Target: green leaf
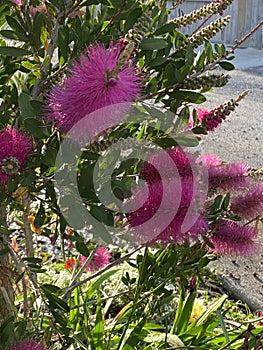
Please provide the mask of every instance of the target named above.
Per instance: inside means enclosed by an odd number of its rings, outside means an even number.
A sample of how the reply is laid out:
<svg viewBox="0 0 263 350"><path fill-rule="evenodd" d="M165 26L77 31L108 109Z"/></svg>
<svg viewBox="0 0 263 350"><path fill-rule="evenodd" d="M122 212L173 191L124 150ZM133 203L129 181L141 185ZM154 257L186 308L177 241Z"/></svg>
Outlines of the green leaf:
<svg viewBox="0 0 263 350"><path fill-rule="evenodd" d="M40 207L35 217L34 224L35 227L38 228L42 226L44 222L46 216L44 207L41 202L41 204Z"/></svg>
<svg viewBox="0 0 263 350"><path fill-rule="evenodd" d="M90 253L88 249L86 244L82 241L83 242L76 242L76 247L77 251L86 257L89 257Z"/></svg>
<svg viewBox="0 0 263 350"><path fill-rule="evenodd" d="M35 112L30 103L31 99L31 97L27 94L23 92L19 95L18 100L18 104L20 109L20 113L23 119L32 118L36 116ZM32 68L33 67L29 68L32 69Z"/></svg>
<svg viewBox="0 0 263 350"><path fill-rule="evenodd" d="M44 285L43 284L40 288L42 289L45 295L49 301L49 305L54 311L54 309L58 309L69 313L70 309L67 303L65 302L57 296L50 292L49 288L48 288Z"/></svg>
<svg viewBox="0 0 263 350"><path fill-rule="evenodd" d="M132 28L142 14L142 9L140 7L136 7L138 8L133 9L129 14L126 21L124 29L125 34L128 30Z"/></svg>
<svg viewBox="0 0 263 350"><path fill-rule="evenodd" d="M185 346L184 344L178 336L174 334L166 334L165 332L161 333L157 332L149 332L146 337L143 338L144 341L148 343L156 344L156 343L161 345L165 343L168 343L173 349L182 348L182 349L186 347Z"/></svg>
<svg viewBox="0 0 263 350"><path fill-rule="evenodd" d="M154 33L154 35L160 35L173 32L177 26L174 22L169 22L171 23L168 23L158 28Z"/></svg>
<svg viewBox="0 0 263 350"><path fill-rule="evenodd" d="M33 32L35 39L37 45L35 46L40 47L41 47L42 42L41 41L41 37L42 27L44 26L45 20L45 15L41 12L37 12L34 18L33 25Z"/></svg>
<svg viewBox="0 0 263 350"><path fill-rule="evenodd" d="M112 212L102 206L97 206L95 205L91 207L90 212L96 219L108 226L113 226L114 224L114 220Z"/></svg>
<svg viewBox="0 0 263 350"><path fill-rule="evenodd" d="M223 295L211 305L210 306L204 313L197 321L195 325L196 327L200 326L209 318L212 313L219 309L228 297L227 295Z"/></svg>
<svg viewBox="0 0 263 350"><path fill-rule="evenodd" d="M221 207L223 210L227 210L230 202L230 192L228 192L223 200Z"/></svg>
<svg viewBox="0 0 263 350"><path fill-rule="evenodd" d="M93 334L93 340L96 350L104 350L103 342L104 330L104 325L102 312L100 296L100 293L98 293L97 301L96 314L95 326Z"/></svg>
<svg viewBox="0 0 263 350"><path fill-rule="evenodd" d="M214 202L210 208L210 212L211 214L215 214L220 208L222 201L223 197L222 195L218 195L215 199Z"/></svg>
<svg viewBox="0 0 263 350"><path fill-rule="evenodd" d="M0 35L1 35L6 38L9 39L13 40L17 40L27 42L28 40L27 36L25 34L10 30L2 30L1 32L0 30Z"/></svg>
<svg viewBox="0 0 263 350"><path fill-rule="evenodd" d="M177 91L169 92L169 95L177 100L179 100L183 102L189 102L197 104L201 104L205 102L206 101L206 97L202 94L196 92L190 91L181 91L175 90Z"/></svg>
<svg viewBox="0 0 263 350"><path fill-rule="evenodd" d="M17 20L13 17L7 15L6 18L6 20L10 27L14 30L22 34L26 35L26 31Z"/></svg>
<svg viewBox="0 0 263 350"><path fill-rule="evenodd" d="M116 269L108 271L100 276L97 280L93 282L89 288L88 288L86 296L87 300L91 299L96 291L102 283L117 272L119 271L119 269Z"/></svg>
<svg viewBox="0 0 263 350"><path fill-rule="evenodd" d="M221 56L223 56L225 54L226 50L226 49L224 44L220 45L219 44L215 44L214 46L217 53Z"/></svg>
<svg viewBox="0 0 263 350"><path fill-rule="evenodd" d="M24 172L23 173L23 178L20 183L22 187L27 187L31 186L34 182L36 177L36 174L34 170L32 169L33 170L28 170Z"/></svg>
<svg viewBox="0 0 263 350"><path fill-rule="evenodd" d="M150 50L150 51L163 49L167 47L168 45L167 41L163 40L165 39L155 38L147 38L143 39L140 45L140 49L145 50Z"/></svg>
<svg viewBox="0 0 263 350"><path fill-rule="evenodd" d="M50 292L51 293L60 293L61 291L62 290L58 287L54 285L48 284L43 284L42 286L45 290Z"/></svg>
<svg viewBox="0 0 263 350"><path fill-rule="evenodd" d="M176 82L175 72L175 68L172 63L168 63L165 67L163 75L164 84L167 88L168 87L172 85Z"/></svg>
<svg viewBox="0 0 263 350"><path fill-rule="evenodd" d="M149 61L148 66L149 68L153 68L159 66L163 64L167 61L167 58L163 57L157 57L153 59L154 60Z"/></svg>
<svg viewBox="0 0 263 350"><path fill-rule="evenodd" d="M24 126L26 130L34 136L38 138L42 138L48 135L48 132L45 126L38 120L34 118L28 118L24 120Z"/></svg>
<svg viewBox="0 0 263 350"><path fill-rule="evenodd" d="M0 55L7 56L17 57L30 55L33 54L29 51L18 47L4 46L0 46Z"/></svg>
<svg viewBox="0 0 263 350"><path fill-rule="evenodd" d="M221 67L226 70L229 71L234 70L235 68L235 67L232 63L225 61L219 63L220 67Z"/></svg>
<svg viewBox="0 0 263 350"><path fill-rule="evenodd" d="M23 277L24 277L25 273L25 271L24 271L16 278L15 283L16 284L18 284Z"/></svg>
<svg viewBox="0 0 263 350"><path fill-rule="evenodd" d="M10 252L10 248L8 247L5 248L1 250L0 251L0 257Z"/></svg>

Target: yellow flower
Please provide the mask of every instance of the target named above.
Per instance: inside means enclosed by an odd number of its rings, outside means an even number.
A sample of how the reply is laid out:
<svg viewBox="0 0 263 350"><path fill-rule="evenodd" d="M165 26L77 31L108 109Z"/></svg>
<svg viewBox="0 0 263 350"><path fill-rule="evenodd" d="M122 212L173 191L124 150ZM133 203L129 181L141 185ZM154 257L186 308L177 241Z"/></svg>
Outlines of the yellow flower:
<svg viewBox="0 0 263 350"><path fill-rule="evenodd" d="M198 319L205 311L206 310L206 306L204 304L204 300L202 299L196 299L194 303L192 313L189 322L191 323Z"/></svg>

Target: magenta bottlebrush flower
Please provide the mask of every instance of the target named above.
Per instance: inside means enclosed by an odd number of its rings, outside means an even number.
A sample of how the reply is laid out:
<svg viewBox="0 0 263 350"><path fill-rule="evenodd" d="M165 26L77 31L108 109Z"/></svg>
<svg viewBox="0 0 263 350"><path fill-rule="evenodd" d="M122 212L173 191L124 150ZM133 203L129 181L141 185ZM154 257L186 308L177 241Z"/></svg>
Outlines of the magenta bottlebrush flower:
<svg viewBox="0 0 263 350"><path fill-rule="evenodd" d="M14 345L9 349L7 350L48 350L47 348L42 345L38 343L33 340L29 340L31 341L21 341L18 343Z"/></svg>
<svg viewBox="0 0 263 350"><path fill-rule="evenodd" d="M196 163L197 163L201 162L204 166L208 167L208 168L212 166L218 166L222 164L222 161L216 156L212 154L205 154L200 156L196 159Z"/></svg>
<svg viewBox="0 0 263 350"><path fill-rule="evenodd" d="M165 174L165 178L169 178L174 177L178 174L184 178L191 176L193 176L193 172L195 168L195 162L194 158L192 154L185 151L179 146L173 149L163 150L150 154L148 158L142 168L140 175L148 182L155 181L160 178L160 170Z"/></svg>
<svg viewBox="0 0 263 350"><path fill-rule="evenodd" d="M0 184L5 184L9 180L10 176L17 174L22 168L25 162L27 155L31 148L31 140L21 131L8 127L1 131L0 134Z"/></svg>
<svg viewBox="0 0 263 350"><path fill-rule="evenodd" d="M254 218L259 215L263 213L263 183L258 183L255 187L251 189L244 195L240 195L231 199L231 209L234 213L238 215L244 219L249 220Z"/></svg>
<svg viewBox="0 0 263 350"><path fill-rule="evenodd" d="M132 102L138 95L140 88L140 83L136 68L121 57L122 49L122 45L111 45L107 50L103 45L99 44L98 45L89 47L85 53L81 55L79 62L75 61L73 67L70 71L70 76L63 81L62 85L54 87L47 96L47 101L46 114L48 119L55 122L58 128L65 132L68 131L81 119L94 111L107 106L127 102Z"/></svg>
<svg viewBox="0 0 263 350"><path fill-rule="evenodd" d="M218 222L214 235L209 239L214 246L214 248L209 247L208 249L216 254L223 255L240 255L245 256L250 255L256 252L257 248L257 244L255 240L257 236L257 232L254 228L247 226L242 226L238 223L222 219L219 223Z"/></svg>
<svg viewBox="0 0 263 350"><path fill-rule="evenodd" d="M22 0L12 0L13 2L14 3L19 6L22 6Z"/></svg>
<svg viewBox="0 0 263 350"><path fill-rule="evenodd" d="M96 270L96 269L100 269L105 266L109 264L111 257L111 256L107 248L105 247L99 247L96 252L91 263L86 267L86 270L92 272ZM80 266L83 266L85 263L87 259L85 256L81 256L80 259Z"/></svg>
<svg viewBox="0 0 263 350"><path fill-rule="evenodd" d="M247 179L249 167L247 164L239 162L241 163L233 163L225 165L213 166L208 167L209 183L209 187L215 189L229 190L247 186L248 184L248 179Z"/></svg>
<svg viewBox="0 0 263 350"><path fill-rule="evenodd" d="M203 215L203 209L202 190L200 186L194 187L194 183L191 177L186 178L174 176L174 178L151 180L148 184L146 183L136 191L132 200L127 217L129 223L132 229L135 239L140 242L154 242L158 241L164 244L171 242L179 243L191 238L196 238L197 235L205 231L208 227L207 223Z"/></svg>
<svg viewBox="0 0 263 350"><path fill-rule="evenodd" d="M212 131L218 127L226 117L226 114L223 113L219 110L217 108L209 110L202 109L198 108L200 109L197 109L197 117L203 127L208 131Z"/></svg>

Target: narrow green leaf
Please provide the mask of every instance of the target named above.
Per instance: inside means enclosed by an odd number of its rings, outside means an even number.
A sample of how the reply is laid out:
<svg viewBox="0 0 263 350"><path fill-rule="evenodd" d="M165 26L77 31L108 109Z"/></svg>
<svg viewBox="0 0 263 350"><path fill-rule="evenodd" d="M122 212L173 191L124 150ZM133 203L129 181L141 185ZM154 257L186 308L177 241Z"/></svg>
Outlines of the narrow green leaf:
<svg viewBox="0 0 263 350"><path fill-rule="evenodd" d="M149 68L153 68L159 66L163 64L167 61L167 58L163 57L157 57L153 59L154 60L149 61L148 66Z"/></svg>
<svg viewBox="0 0 263 350"><path fill-rule="evenodd" d="M38 228L42 226L44 222L46 216L44 207L41 202L40 207L35 217L34 224L35 227Z"/></svg>
<svg viewBox="0 0 263 350"><path fill-rule="evenodd" d="M86 244L82 241L83 242L76 242L76 247L77 251L86 257L89 257L90 253L88 249Z"/></svg>
<svg viewBox="0 0 263 350"><path fill-rule="evenodd" d="M93 334L93 339L96 350L104 350L103 344L104 326L102 311L101 305L100 294L98 293L97 301L96 314L95 326Z"/></svg>
<svg viewBox="0 0 263 350"><path fill-rule="evenodd" d="M27 36L25 34L17 32L18 31L6 30L1 30L0 32L0 36L1 35L6 38L13 40L17 40L27 42L28 40Z"/></svg>
<svg viewBox="0 0 263 350"><path fill-rule="evenodd" d="M31 97L27 94L24 92L23 92L19 95L18 100L18 104L20 109L20 113L23 119L32 118L36 116L35 112L30 103ZM33 67L29 68L27 69L33 69L31 68Z"/></svg>
<svg viewBox="0 0 263 350"><path fill-rule="evenodd" d="M23 56L27 56L32 54L31 52L25 49L20 48L18 47L4 46L0 46L0 55L7 56L18 57Z"/></svg>
<svg viewBox="0 0 263 350"><path fill-rule="evenodd" d="M86 296L87 300L91 299L96 291L102 283L117 272L119 271L119 269L116 269L108 271L100 276L96 281L92 283L87 292Z"/></svg>
<svg viewBox="0 0 263 350"><path fill-rule="evenodd" d="M177 26L174 22L169 22L171 23L168 23L158 28L154 33L154 35L160 35L173 32Z"/></svg>
<svg viewBox="0 0 263 350"><path fill-rule="evenodd" d="M10 27L14 30L22 34L26 35L26 31L22 26L14 17L7 15L6 18L6 20Z"/></svg>
<svg viewBox="0 0 263 350"><path fill-rule="evenodd" d="M163 49L167 47L168 45L167 41L163 40L165 39L153 38L147 38L143 39L140 45L140 49L145 50L150 50L150 51Z"/></svg>
<svg viewBox="0 0 263 350"><path fill-rule="evenodd" d="M200 326L208 319L210 315L222 306L222 305L228 297L227 295L222 295L219 299L214 302L204 313L197 321L195 325L196 327Z"/></svg>

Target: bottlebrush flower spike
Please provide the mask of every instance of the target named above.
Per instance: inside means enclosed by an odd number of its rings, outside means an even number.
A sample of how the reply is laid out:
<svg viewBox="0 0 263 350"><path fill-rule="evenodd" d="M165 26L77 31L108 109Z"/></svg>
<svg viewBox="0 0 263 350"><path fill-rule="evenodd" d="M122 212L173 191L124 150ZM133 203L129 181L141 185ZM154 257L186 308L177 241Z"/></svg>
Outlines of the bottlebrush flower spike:
<svg viewBox="0 0 263 350"><path fill-rule="evenodd" d="M93 272L97 269L100 269L105 266L109 264L111 257L111 256L108 249L105 247L99 247L96 252L92 261L86 268L87 271ZM87 259L85 256L81 256L80 259L80 266L83 266L85 263Z"/></svg>
<svg viewBox="0 0 263 350"><path fill-rule="evenodd" d="M241 187L246 187L248 184L248 179L249 167L247 164L239 162L241 163L233 163L225 165L211 166L208 168L209 188L212 189L219 189L226 190L237 189Z"/></svg>
<svg viewBox="0 0 263 350"><path fill-rule="evenodd" d="M212 2L208 4L206 4L202 7L191 12L191 13L180 16L174 19L173 18L173 22L177 24L178 28L188 25L190 25L196 22L204 17L209 16L207 15L217 14L217 13L221 15L223 14L223 10L224 10L235 0L216 0L216 2Z"/></svg>
<svg viewBox="0 0 263 350"><path fill-rule="evenodd" d="M222 164L222 161L216 156L212 154L205 154L200 156L196 159L196 163L202 162L201 163L208 168L214 166L218 166Z"/></svg>
<svg viewBox="0 0 263 350"><path fill-rule="evenodd" d="M203 215L203 206L206 196L206 192L203 188L202 179L198 178L196 166L192 155L184 152L180 147L151 154L147 159L140 174L147 182L140 186L134 191L134 195L129 204L127 218L137 242L160 242L164 244L171 242L179 243L187 240L191 238L196 238L198 234L202 233L208 228L206 220Z"/></svg>
<svg viewBox="0 0 263 350"><path fill-rule="evenodd" d="M255 240L257 236L257 232L254 228L247 226L242 226L238 223L223 219L216 225L214 235L210 239L211 243L213 244L214 248L209 247L208 250L213 252L219 255L236 255L247 256L252 254L256 252L258 246Z"/></svg>
<svg viewBox="0 0 263 350"><path fill-rule="evenodd" d="M230 77L231 76L222 74L220 75L216 74L212 74L212 75L193 78L187 78L180 84L179 85L180 88L185 89L197 90L198 89L209 89L213 87L221 87L225 85L226 85L230 78Z"/></svg>
<svg viewBox="0 0 263 350"><path fill-rule="evenodd" d="M231 18L230 16L225 16L227 17L220 18L211 23L207 26L202 28L201 30L190 36L186 38L186 39L182 46L179 47L178 50L185 48L190 45L194 48L196 48L203 44L207 41L209 40L222 30L224 26L225 26L229 23Z"/></svg>
<svg viewBox="0 0 263 350"><path fill-rule="evenodd" d="M25 163L28 154L31 148L31 139L25 135L22 131L8 127L3 130L0 133L0 184L5 184L9 179L12 175L16 175L21 170Z"/></svg>
<svg viewBox="0 0 263 350"><path fill-rule="evenodd" d="M12 0L13 2L14 3L19 6L22 6L22 0Z"/></svg>
<svg viewBox="0 0 263 350"><path fill-rule="evenodd" d="M244 195L242 195L232 198L231 203L231 210L232 210L234 214L236 214L244 219L249 220L254 218L261 214L263 214L263 183L258 183L255 187L251 189Z"/></svg>
<svg viewBox="0 0 263 350"><path fill-rule="evenodd" d="M18 343L14 345L10 348L7 350L48 350L48 349L39 343L38 343L33 340L28 340L30 341L21 341Z"/></svg>
<svg viewBox="0 0 263 350"><path fill-rule="evenodd" d="M130 66L127 61L124 63L121 56L123 49L121 44L116 45L112 45L107 49L101 44L89 47L86 52L81 55L79 62L75 61L73 67L70 71L70 76L63 81L62 85L58 85L51 89L50 93L46 95L47 100L46 107L46 116L48 120L55 122L56 126L64 132L69 131L79 120L98 109L107 106L125 102L132 102L138 95L140 88L140 81L137 70L134 66Z"/></svg>

